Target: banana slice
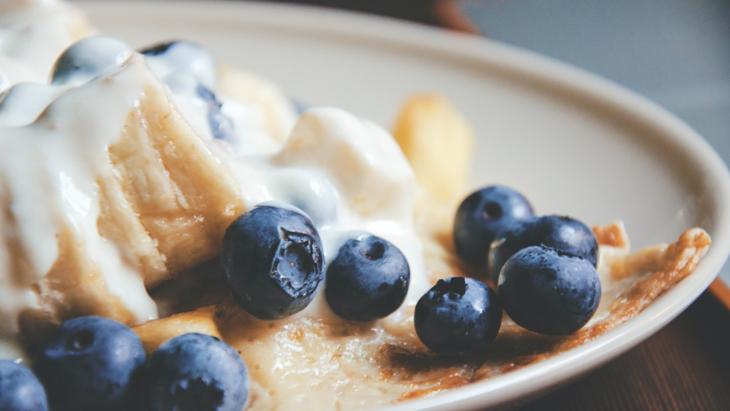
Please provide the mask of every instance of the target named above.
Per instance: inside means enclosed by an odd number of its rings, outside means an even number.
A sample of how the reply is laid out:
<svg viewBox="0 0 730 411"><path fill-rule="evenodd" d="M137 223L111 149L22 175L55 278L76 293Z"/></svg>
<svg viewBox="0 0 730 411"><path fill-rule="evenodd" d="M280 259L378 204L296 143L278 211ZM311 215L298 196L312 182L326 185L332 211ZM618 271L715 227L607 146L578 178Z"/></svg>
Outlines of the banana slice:
<svg viewBox="0 0 730 411"><path fill-rule="evenodd" d="M220 338L221 337L214 319L215 311L215 307L204 307L193 311L176 314L162 319L154 320L133 328L138 335L148 353L153 351L163 343L172 338L187 333L195 332L214 336Z"/></svg>
<svg viewBox="0 0 730 411"><path fill-rule="evenodd" d="M395 123L393 134L414 169L419 184L435 197L446 202L452 202L463 194L467 183L474 142L473 131L465 119L445 96L424 94L413 96L403 105Z"/></svg>

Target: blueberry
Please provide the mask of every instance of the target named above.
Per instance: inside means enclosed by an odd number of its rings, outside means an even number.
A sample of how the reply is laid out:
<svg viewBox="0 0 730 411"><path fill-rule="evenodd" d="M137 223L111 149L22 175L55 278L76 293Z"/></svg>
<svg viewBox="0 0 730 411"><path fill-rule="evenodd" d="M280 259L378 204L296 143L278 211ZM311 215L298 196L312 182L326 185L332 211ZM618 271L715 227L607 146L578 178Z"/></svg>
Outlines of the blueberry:
<svg viewBox="0 0 730 411"><path fill-rule="evenodd" d="M196 79L206 87L211 88L215 86L217 66L216 62L214 58L207 48L194 42L182 40L177 40L157 44L138 51L144 55L155 73L161 78L165 78L172 73L184 73L189 75Z"/></svg>
<svg viewBox="0 0 730 411"><path fill-rule="evenodd" d="M306 111L311 107L311 104L306 103L305 101L297 98L291 97L290 98L290 102L291 102L294 109L297 114L300 115Z"/></svg>
<svg viewBox="0 0 730 411"><path fill-rule="evenodd" d="M222 111L222 107L223 105L214 92L201 84L196 87L196 94L208 105L208 111L207 118L211 132L214 138L224 140L231 140L233 135L233 123L230 118L224 115Z"/></svg>
<svg viewBox="0 0 730 411"><path fill-rule="evenodd" d="M132 55L133 51L129 46L118 40L106 37L95 36L83 39L72 45L63 52L57 60L52 72L52 83L56 84L66 82L72 79L77 79L83 81L108 73L119 67Z"/></svg>
<svg viewBox="0 0 730 411"><path fill-rule="evenodd" d="M515 225L505 232L501 238L493 242L489 252L488 265L488 272L495 280L503 264L513 255L520 250L529 246L542 244L559 250L565 253L586 259L595 267L597 266L598 254L598 243L591 229L583 223L575 219L568 217L550 215L527 220Z"/></svg>
<svg viewBox="0 0 730 411"><path fill-rule="evenodd" d="M146 56L153 57L165 54L173 45L177 44L177 41L169 41L165 42L162 42L149 46L137 50L142 54Z"/></svg>
<svg viewBox="0 0 730 411"><path fill-rule="evenodd" d="M214 337L198 333L187 333L166 341L151 355L144 372L145 399L150 403L149 407L151 411L240 411L244 409L248 396L248 373L244 363L234 348Z"/></svg>
<svg viewBox="0 0 730 411"><path fill-rule="evenodd" d="M484 269L486 265L487 253L491 242L519 220L531 217L534 213L531 205L523 195L513 189L503 186L496 185L486 187L472 193L462 202L457 211L454 224L454 241L457 253L464 261L480 269Z"/></svg>
<svg viewBox="0 0 730 411"><path fill-rule="evenodd" d="M368 321L384 317L395 311L403 302L407 294L410 278L410 271L408 263L404 255L396 246L384 239L373 235L363 235L347 240L327 269L325 295L329 305L336 314L344 319L356 321Z"/></svg>
<svg viewBox="0 0 730 411"><path fill-rule="evenodd" d="M40 382L32 372L24 366L8 360L0 360L0 410L7 411L46 411L49 409L45 391Z"/></svg>
<svg viewBox="0 0 730 411"><path fill-rule="evenodd" d="M497 334L501 325L502 310L495 294L486 284L470 278L462 277L453 277L445 280L439 280L437 284L421 297L416 306L415 315L415 328L420 339L431 351L443 354L477 354L484 353Z"/></svg>
<svg viewBox="0 0 730 411"><path fill-rule="evenodd" d="M524 248L507 260L501 271L498 292L505 310L516 323L525 328L540 333L552 335L568 335L579 329L593 316L600 302L601 288L599 277L595 267L585 259L566 254L543 245Z"/></svg>
<svg viewBox="0 0 730 411"><path fill-rule="evenodd" d="M286 317L303 309L310 303L319 284L323 277L323 256L321 240L317 231L308 217L296 210L268 205L263 205L254 208L234 221L225 232L222 257L227 280L238 303L251 314L261 319L274 319Z"/></svg>
<svg viewBox="0 0 730 411"><path fill-rule="evenodd" d="M54 410L93 410L122 408L130 397L136 372L145 360L145 353L139 337L125 325L112 320L94 316L85 316L65 321L43 348L34 363L36 372L46 388Z"/></svg>
<svg viewBox="0 0 730 411"><path fill-rule="evenodd" d="M184 89L184 93L197 97L207 105L207 120L213 137L218 139L233 140L233 121L224 114L222 109L223 105L213 90L216 83L216 63L212 55L205 47L193 42L181 40L175 40L154 45L140 50L142 54L146 56L147 62L158 77L164 80L176 93Z"/></svg>

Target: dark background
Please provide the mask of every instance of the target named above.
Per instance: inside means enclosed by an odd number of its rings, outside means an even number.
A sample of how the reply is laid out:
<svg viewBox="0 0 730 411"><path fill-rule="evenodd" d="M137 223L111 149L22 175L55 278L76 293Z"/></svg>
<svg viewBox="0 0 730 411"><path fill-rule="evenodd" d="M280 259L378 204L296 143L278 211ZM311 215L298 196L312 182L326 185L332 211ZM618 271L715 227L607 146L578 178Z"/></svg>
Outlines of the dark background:
<svg viewBox="0 0 730 411"><path fill-rule="evenodd" d="M435 0L287 0L268 0L268 2L279 3L292 3L313 5L337 8L371 13L434 25L440 25L434 5L438 2Z"/></svg>
<svg viewBox="0 0 730 411"><path fill-rule="evenodd" d="M628 87L664 106L692 125L729 161L730 153L730 0L369 0L314 0L272 1L315 5L367 12L433 25L470 31L548 55L592 71ZM730 410L730 311L706 291L688 310L651 338L608 364L577 380L541 397L522 404L520 410Z"/></svg>

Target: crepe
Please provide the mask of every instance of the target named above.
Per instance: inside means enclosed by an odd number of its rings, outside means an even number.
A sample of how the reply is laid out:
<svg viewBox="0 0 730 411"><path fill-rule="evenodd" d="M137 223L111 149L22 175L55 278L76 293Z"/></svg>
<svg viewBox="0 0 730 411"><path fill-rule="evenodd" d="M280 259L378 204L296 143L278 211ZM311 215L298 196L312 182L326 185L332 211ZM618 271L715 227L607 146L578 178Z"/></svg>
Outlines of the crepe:
<svg viewBox="0 0 730 411"><path fill-rule="evenodd" d="M629 240L621 222L593 228L600 243L600 273L603 286L602 302L593 319L575 334L563 337L545 336L522 329L505 315L499 335L483 357L463 358L446 357L431 353L417 338L413 324L413 306L405 306L386 319L368 323L345 322L330 312L322 317L300 316L279 321L260 321L236 306L220 275L220 267L212 264L202 269L208 274L190 278L207 278L206 283L188 284L169 292L177 296L178 310L199 306L203 308L151 322L135 329L151 351L164 340L186 332L211 332L211 324L215 324L213 332L239 351L248 366L252 380L249 410L283 410L311 408L314 403L319 410L355 410L401 402L496 376L550 357L592 340L638 314L662 294L691 273L709 248L710 238L704 230L697 228L684 231L674 243L653 246L634 252L629 251ZM454 256L450 240L450 226L429 226L423 234L430 279L435 283L438 279L466 273ZM212 284L210 278L220 278Z"/></svg>

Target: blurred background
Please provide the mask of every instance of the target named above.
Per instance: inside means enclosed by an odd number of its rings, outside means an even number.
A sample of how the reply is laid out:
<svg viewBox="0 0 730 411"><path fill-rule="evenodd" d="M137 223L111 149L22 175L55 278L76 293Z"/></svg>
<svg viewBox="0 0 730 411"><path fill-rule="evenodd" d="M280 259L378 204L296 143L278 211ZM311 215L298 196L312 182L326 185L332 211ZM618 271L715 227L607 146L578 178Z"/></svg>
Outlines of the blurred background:
<svg viewBox="0 0 730 411"><path fill-rule="evenodd" d="M541 53L581 67L617 82L655 101L676 114L695 128L730 162L730 0L415 0L274 0L280 2L313 4L368 12L435 25L448 25L477 32L490 38Z"/></svg>

